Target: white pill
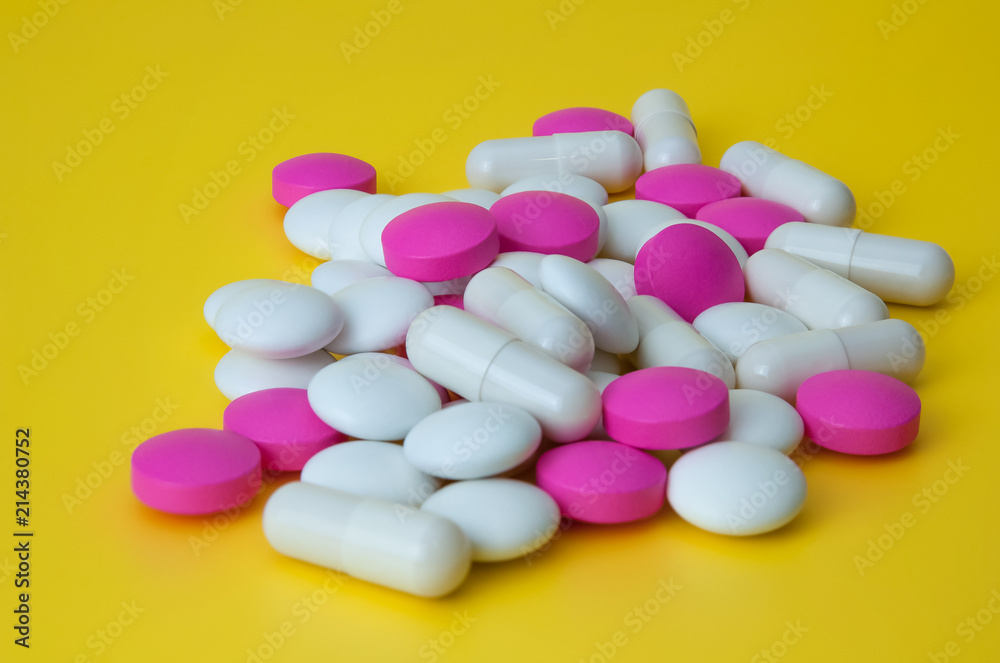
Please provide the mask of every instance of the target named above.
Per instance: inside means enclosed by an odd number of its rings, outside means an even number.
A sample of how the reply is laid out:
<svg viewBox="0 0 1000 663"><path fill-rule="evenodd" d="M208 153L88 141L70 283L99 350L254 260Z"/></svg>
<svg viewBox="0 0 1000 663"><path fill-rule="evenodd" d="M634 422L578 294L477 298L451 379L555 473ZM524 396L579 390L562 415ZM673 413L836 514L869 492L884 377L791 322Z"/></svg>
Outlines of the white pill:
<svg viewBox="0 0 1000 663"><path fill-rule="evenodd" d="M343 362L352 361L364 362L367 366L362 372L365 379L372 379L382 371L386 363L396 363L409 370L415 370L413 366L409 360L398 355L385 352L368 352L343 356L339 361ZM428 380L437 392L443 406L452 402L448 391L440 385L432 381Z"/></svg>
<svg viewBox="0 0 1000 663"><path fill-rule="evenodd" d="M327 352L320 350L303 356L287 359L268 359L256 357L236 350L231 350L219 360L214 373L215 383L225 397L232 400L249 393L266 389L287 387L306 389L315 374L336 361Z"/></svg>
<svg viewBox="0 0 1000 663"><path fill-rule="evenodd" d="M669 221L686 221L684 214L668 206L654 201L638 200L623 200L607 204L604 209L608 224L607 238L603 247L599 253L599 257L634 263L638 251L644 239L650 236L649 231Z"/></svg>
<svg viewBox="0 0 1000 663"><path fill-rule="evenodd" d="M906 238L870 233L854 228L840 228L811 223L791 222L778 227L767 238L766 247L785 250L852 281L886 301L923 306L934 304L944 299L954 284L955 274L954 265L948 253L937 244Z"/></svg>
<svg viewBox="0 0 1000 663"><path fill-rule="evenodd" d="M340 332L344 323L344 315L328 295L310 286L281 282L276 282L247 289L226 299L216 315L214 328L221 340L231 347L259 357L276 359L297 357L316 351L331 342Z"/></svg>
<svg viewBox="0 0 1000 663"><path fill-rule="evenodd" d="M475 479L495 476L519 466L534 455L541 441L541 427L527 411L511 404L491 402L468 402L450 406L428 416L413 427L404 439L403 449L409 462L422 471L433 476L449 479Z"/></svg>
<svg viewBox="0 0 1000 663"><path fill-rule="evenodd" d="M433 298L424 286L413 280L391 276L383 276L360 281L346 287L332 295L331 299L343 314L344 323L341 331L333 341L325 346L327 350L336 354L352 354L362 352L374 352L397 347L403 343L410 323L419 313L433 305Z"/></svg>
<svg viewBox="0 0 1000 663"><path fill-rule="evenodd" d="M740 265L741 269L745 267L748 257L747 251L734 236L727 231L713 224L693 219L682 219L663 222L647 230L640 239L636 254L643 245L665 228L681 223L686 223L699 226L710 231L724 241L733 253ZM631 259L634 263L635 256Z"/></svg>
<svg viewBox="0 0 1000 663"><path fill-rule="evenodd" d="M366 362L356 357L350 361L341 361L325 368L316 374L308 386L308 400L316 415L327 424L351 437L375 440L401 440L417 422L441 408L441 397L428 380L414 370L392 361Z"/></svg>
<svg viewBox="0 0 1000 663"><path fill-rule="evenodd" d="M334 189L316 192L301 198L287 210L284 217L283 226L286 236L295 247L311 256L324 260L330 260L329 239L331 224L338 213L349 204L357 200L372 195L367 193L350 189Z"/></svg>
<svg viewBox="0 0 1000 663"><path fill-rule="evenodd" d="M338 259L322 263L315 268L311 276L311 286L331 296L345 287L366 279L392 275L387 269L368 261Z"/></svg>
<svg viewBox="0 0 1000 663"><path fill-rule="evenodd" d="M889 318L889 312L883 301L860 286L828 270L822 269L799 257L777 249L764 249L755 253L746 265L745 272L748 298L755 302L770 305L787 312L800 320L810 329L831 329L868 323Z"/></svg>
<svg viewBox="0 0 1000 663"><path fill-rule="evenodd" d="M471 151L466 162L466 177L472 186L499 192L519 180L535 176L558 177L564 173L579 175L595 180L610 192L624 191L634 184L642 169L642 154L637 142L622 131L601 131L557 134L547 136L498 139L482 142Z"/></svg>
<svg viewBox="0 0 1000 663"><path fill-rule="evenodd" d="M609 352L619 354L632 352L638 346L638 328L625 300L609 281L593 268L578 260L564 255L548 255L540 262L539 277L544 291L586 323L592 334L596 348Z"/></svg>
<svg viewBox="0 0 1000 663"><path fill-rule="evenodd" d="M638 325L640 341L638 347L631 355L632 362L639 368L663 366L676 366L692 368L708 372L722 379L729 389L737 385L734 367L726 355L707 339L700 335L696 330L660 299L649 295L637 295L628 301L628 305Z"/></svg>
<svg viewBox="0 0 1000 663"><path fill-rule="evenodd" d="M623 374L621 358L616 354L611 353L601 350L595 350L595 354L589 372L594 372L607 373L617 375Z"/></svg>
<svg viewBox="0 0 1000 663"><path fill-rule="evenodd" d="M358 260L368 262L373 262L361 245L359 237L361 226L368 213L385 202L396 197L390 194L373 194L354 201L345 206L333 219L331 223L327 242L331 260Z"/></svg>
<svg viewBox="0 0 1000 663"><path fill-rule="evenodd" d="M526 555L540 548L552 538L558 529L560 514L558 505L547 493L533 485L512 479L496 478L471 481L463 481L448 485L430 497L423 505L421 510L439 515L457 524L472 544L472 560L482 562L500 562Z"/></svg>
<svg viewBox="0 0 1000 663"><path fill-rule="evenodd" d="M587 263L608 280L623 297L627 301L637 294L634 277L634 264L625 261L605 258L595 258Z"/></svg>
<svg viewBox="0 0 1000 663"><path fill-rule="evenodd" d="M541 288L540 279L538 273L538 269L544 254L529 252L517 251L500 253L489 266L494 267L504 267L514 272L530 283L535 288Z"/></svg>
<svg viewBox="0 0 1000 663"><path fill-rule="evenodd" d="M452 279L447 281L431 282L420 282L428 291L433 296L454 295L459 296L463 295L467 285L471 278L471 275Z"/></svg>
<svg viewBox="0 0 1000 663"><path fill-rule="evenodd" d="M410 193L389 199L369 212L361 224L359 232L359 241L365 252L372 261L385 267L385 261L382 243L382 234L387 225L398 216L407 211L425 205L440 202L453 202L453 199L441 194L423 193Z"/></svg>
<svg viewBox="0 0 1000 663"><path fill-rule="evenodd" d="M206 300L203 309L203 315L208 325L214 329L215 320L219 310L225 301L236 294L263 285L270 285L284 282L271 279L248 279L227 284L215 290Z"/></svg>
<svg viewBox="0 0 1000 663"><path fill-rule="evenodd" d="M488 210L500 198L500 194L496 192L484 189L468 188L462 188L445 192L441 194L458 201L475 204Z"/></svg>
<svg viewBox="0 0 1000 663"><path fill-rule="evenodd" d="M515 193L526 191L546 191L566 194L585 201L596 207L600 207L608 203L608 192L601 184L589 178L564 172L556 176L544 175L538 175L517 180L505 189L500 195L505 196Z"/></svg>
<svg viewBox="0 0 1000 663"><path fill-rule="evenodd" d="M509 332L552 358L577 370L584 371L588 369L593 357L595 346L593 335L585 323L549 295L532 287L530 283L509 269L492 266L476 274L467 286L463 300L464 309L480 318Z"/></svg>
<svg viewBox="0 0 1000 663"><path fill-rule="evenodd" d="M851 226L856 215L856 202L850 190L844 183L804 162L790 158L758 142L744 141L731 146L724 154L720 163L720 168L741 180L744 195L762 198L784 204L800 212L808 222L837 226Z"/></svg>
<svg viewBox="0 0 1000 663"><path fill-rule="evenodd" d="M687 105L681 97L671 90L663 89L653 89L640 96L633 106L631 114L636 140L643 153L644 167L647 172L660 167L675 164L701 164L701 154L697 140L697 133Z"/></svg>
<svg viewBox="0 0 1000 663"><path fill-rule="evenodd" d="M609 384L620 376L617 374L593 370L587 372L587 377L595 384L602 395ZM595 425L594 429L590 433L586 438L592 440L610 440L606 431L603 425L603 415Z"/></svg>
<svg viewBox="0 0 1000 663"><path fill-rule="evenodd" d="M667 498L674 511L686 521L702 529L720 534L741 536L759 534L777 529L792 520L800 511L806 495L806 484L804 476L796 464L781 452L766 446L735 441L709 444L689 451L673 464L669 471Z"/></svg>
<svg viewBox="0 0 1000 663"><path fill-rule="evenodd" d="M727 429L713 442L730 441L739 441L771 447L787 455L792 453L801 441L804 434L804 424L796 409L783 399L766 392L746 389L734 389L729 392L730 421Z"/></svg>
<svg viewBox="0 0 1000 663"><path fill-rule="evenodd" d="M798 319L786 312L770 306L749 302L728 302L707 308L693 320L692 325L698 332L726 354L733 364L753 344L760 341L806 331L806 325Z"/></svg>
<svg viewBox="0 0 1000 663"><path fill-rule="evenodd" d="M302 482L293 482L279 487L268 500L263 513L263 531L270 545L281 554L343 572L357 578L420 596L437 597L451 592L465 580L471 565L471 545L459 527L450 521L430 512L411 510L388 501L359 497L331 489Z"/></svg>
<svg viewBox="0 0 1000 663"><path fill-rule="evenodd" d="M317 453L306 462L301 471L301 481L334 489L357 496L386 500L416 508L441 485L438 480L422 472L407 460L400 445L389 442L365 440L356 440L333 445Z"/></svg>

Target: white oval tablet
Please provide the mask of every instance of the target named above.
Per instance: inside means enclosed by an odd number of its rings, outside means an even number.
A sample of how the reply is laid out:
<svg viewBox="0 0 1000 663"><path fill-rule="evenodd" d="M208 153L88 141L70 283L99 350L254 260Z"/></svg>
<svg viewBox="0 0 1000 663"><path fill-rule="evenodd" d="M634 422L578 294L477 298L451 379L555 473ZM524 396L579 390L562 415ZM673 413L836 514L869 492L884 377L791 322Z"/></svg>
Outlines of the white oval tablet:
<svg viewBox="0 0 1000 663"><path fill-rule="evenodd" d="M214 329L214 324L218 311L225 302L231 297L239 293L260 286L285 282L271 279L248 279L238 281L222 286L211 293L211 294L206 300L203 309L203 314L208 325Z"/></svg>
<svg viewBox="0 0 1000 663"><path fill-rule="evenodd" d="M390 194L381 193L362 197L350 203L341 209L335 216L330 224L327 244L331 260L358 260L368 262L373 262L361 245L359 237L361 225L369 212L387 201L396 197Z"/></svg>
<svg viewBox="0 0 1000 663"><path fill-rule="evenodd" d="M310 286L280 282L248 288L226 299L216 315L214 328L220 339L232 348L263 358L290 358L305 355L320 349L332 341L339 333L344 324L344 316L328 295Z"/></svg>
<svg viewBox="0 0 1000 663"><path fill-rule="evenodd" d="M494 476L518 466L533 455L541 442L541 426L527 411L513 405L483 401L453 405L432 414L415 425L406 436L403 446L407 459L416 467L433 476L450 479L473 479Z"/></svg>
<svg viewBox="0 0 1000 663"><path fill-rule="evenodd" d="M625 261L605 258L595 258L587 263L610 282L622 296L626 302L637 294L634 277L634 264Z"/></svg>
<svg viewBox="0 0 1000 663"><path fill-rule="evenodd" d="M289 387L305 389L315 374L335 361L331 355L321 350L303 356L287 359L269 359L252 356L237 350L230 350L217 364L214 375L215 383L225 397L232 400L246 394L265 389Z"/></svg>
<svg viewBox="0 0 1000 663"><path fill-rule="evenodd" d="M403 343L409 325L418 314L434 305L433 298L424 286L413 280L392 276L361 280L333 294L331 299L343 314L344 322L341 332L325 347L328 351L338 354L352 354L362 352L373 352L397 347Z"/></svg>
<svg viewBox="0 0 1000 663"><path fill-rule="evenodd" d="M283 226L286 236L295 247L307 254L323 260L330 260L329 238L330 228L334 218L344 207L358 199L370 196L368 193L351 189L333 189L315 192L300 199L287 210L284 217Z"/></svg>
<svg viewBox="0 0 1000 663"><path fill-rule="evenodd" d="M416 508L440 486L440 481L418 470L406 459L401 446L390 442L363 440L356 440L333 445L317 453L306 462L301 471L301 481L323 486L359 496L382 499Z"/></svg>
<svg viewBox="0 0 1000 663"><path fill-rule="evenodd" d="M687 452L671 466L668 477L667 498L674 511L686 521L704 530L727 535L750 535L763 533L782 527L799 513L806 495L806 484L804 476L796 464L781 452L769 447L745 442L728 441L705 445Z"/></svg>
<svg viewBox="0 0 1000 663"><path fill-rule="evenodd" d="M611 283L593 268L578 260L564 255L546 255L539 264L539 277L543 290L585 322L592 331L596 348L617 354L629 353L636 349L639 341L637 324L624 299Z"/></svg>
<svg viewBox="0 0 1000 663"><path fill-rule="evenodd" d="M443 195L458 201L475 204L488 210L500 198L500 194L485 189L469 188L463 188L444 192Z"/></svg>
<svg viewBox="0 0 1000 663"><path fill-rule="evenodd" d="M350 285L366 279L392 275L387 269L368 261L338 259L325 262L317 266L311 274L311 286L325 293L330 296Z"/></svg>
<svg viewBox="0 0 1000 663"><path fill-rule="evenodd" d="M344 356L339 361L359 361L364 362L370 366L366 370L366 375L373 375L381 372L382 368L386 363L390 362L398 364L410 370L416 370L408 359L397 355L381 352L373 352L369 353L360 353ZM451 402L449 391L434 381L428 380L439 396L443 406Z"/></svg>
<svg viewBox="0 0 1000 663"><path fill-rule="evenodd" d="M735 363L750 346L759 341L806 331L806 325L789 313L770 306L749 302L729 302L710 307L694 318L692 324L697 331L727 355L731 362Z"/></svg>
<svg viewBox="0 0 1000 663"><path fill-rule="evenodd" d="M636 254L649 230L665 222L676 220L683 221L687 218L680 212L668 206L654 201L640 200L622 200L605 205L603 209L608 222L607 237L599 257L619 260L634 263Z"/></svg>
<svg viewBox="0 0 1000 663"><path fill-rule="evenodd" d="M359 240L362 247L372 261L385 267L385 261L382 243L382 234L387 225L394 219L402 213L424 205L440 202L452 202L453 199L441 194L423 193L409 193L391 199L371 210L362 222L359 233Z"/></svg>
<svg viewBox="0 0 1000 663"><path fill-rule="evenodd" d="M424 502L421 510L437 514L457 524L472 544L472 560L483 562L495 562L508 560L534 552L550 540L558 529L560 518L559 506L547 493L533 485L512 479L496 478L453 483L439 490Z"/></svg>
<svg viewBox="0 0 1000 663"><path fill-rule="evenodd" d="M562 193L585 201L596 207L604 206L608 201L608 194L606 189L599 183L589 178L567 172L563 172L557 175L540 175L524 178L516 181L506 188L500 195L501 197L525 191L544 191Z"/></svg>
<svg viewBox="0 0 1000 663"><path fill-rule="evenodd" d="M730 389L729 394L730 420L727 429L713 441L737 441L769 446L787 455L793 452L804 436L804 424L796 409L782 398L766 392L747 389Z"/></svg>
<svg viewBox="0 0 1000 663"><path fill-rule="evenodd" d="M654 236L664 229L679 223L686 223L702 227L712 232L727 244L739 262L740 268L744 268L749 257L746 250L732 234L716 225L693 219L684 218L679 220L673 220L658 224L645 232L640 239L636 251L636 256L640 248ZM635 255L631 258L634 263Z"/></svg>
<svg viewBox="0 0 1000 663"><path fill-rule="evenodd" d="M327 367L317 373L307 387L309 403L317 416L327 424L351 437L374 440L401 440L420 420L441 409L441 399L431 383L415 371L395 362L366 362L355 358L350 361L341 361Z"/></svg>
<svg viewBox="0 0 1000 663"><path fill-rule="evenodd" d="M541 288L538 271L541 260L546 256L538 253L517 251L500 253L488 267L504 267L514 272L530 283L534 288Z"/></svg>

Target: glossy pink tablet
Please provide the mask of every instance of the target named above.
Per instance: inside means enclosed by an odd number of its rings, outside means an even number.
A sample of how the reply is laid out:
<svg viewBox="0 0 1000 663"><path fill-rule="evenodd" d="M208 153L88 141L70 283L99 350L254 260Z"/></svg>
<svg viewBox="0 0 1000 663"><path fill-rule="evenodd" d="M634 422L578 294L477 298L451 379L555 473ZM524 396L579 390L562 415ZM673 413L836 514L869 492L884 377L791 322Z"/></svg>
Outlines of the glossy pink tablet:
<svg viewBox="0 0 1000 663"><path fill-rule="evenodd" d="M280 204L289 207L305 196L320 191L334 189L352 189L372 194L376 193L376 172L374 167L362 160L345 155L333 153L314 153L297 156L280 163L272 171L272 191L274 199Z"/></svg>
<svg viewBox="0 0 1000 663"><path fill-rule="evenodd" d="M395 275L419 281L445 281L471 275L487 267L500 251L496 220L491 212L478 205L458 201L433 203L421 206L402 213L387 224L381 236L386 267Z"/></svg>
<svg viewBox="0 0 1000 663"><path fill-rule="evenodd" d="M261 484L261 455L256 445L246 437L232 432L205 428L192 428L172 431L149 438L136 448L131 457L131 483L133 492L140 501L155 509L170 513L186 515L205 514L223 511L249 502L256 494Z"/></svg>
<svg viewBox="0 0 1000 663"><path fill-rule="evenodd" d="M818 374L804 381L797 391L796 408L805 423L805 435L821 447L844 453L859 455L873 455L890 453L900 450L914 441L918 434L921 405L919 397L913 389L896 378L878 373L860 370L839 370Z"/></svg>
<svg viewBox="0 0 1000 663"><path fill-rule="evenodd" d="M546 254L561 254L586 262L593 258L598 248L600 219L597 213L589 203L566 194L544 191L524 191L501 197L490 209L496 219L499 236L500 252L525 251Z"/></svg>
<svg viewBox="0 0 1000 663"><path fill-rule="evenodd" d="M701 208L697 213L696 218L724 229L734 236L750 255L764 248L766 240L773 230L784 223L805 221L803 215L794 209L783 204L761 198L745 197L737 197L711 203Z"/></svg>
<svg viewBox="0 0 1000 663"><path fill-rule="evenodd" d="M689 223L678 223L662 230L645 243L638 252L634 268L635 286L638 294L655 296L663 301L689 322L708 307L723 303L744 301L745 281L739 261L725 242L709 230Z"/></svg>
<svg viewBox="0 0 1000 663"><path fill-rule="evenodd" d="M631 372L612 381L602 393L603 420L608 436L617 441L635 447L653 449L680 449L692 447L711 441L725 431L729 422L729 391L722 380L704 371L682 367L652 367Z"/></svg>
<svg viewBox="0 0 1000 663"><path fill-rule="evenodd" d="M667 205L679 211L689 218L694 218L699 210L705 205L722 200L740 196L741 183L735 176L716 168L701 164L676 164L657 168L640 176L635 185L635 200L650 200Z"/></svg>
<svg viewBox="0 0 1000 663"><path fill-rule="evenodd" d="M536 464L536 484L556 501L563 515L578 521L607 524L631 522L655 515L664 504L667 473L664 465L658 460L643 452L628 446L608 441L583 441L560 446L543 453Z"/></svg>
<svg viewBox="0 0 1000 663"><path fill-rule="evenodd" d="M246 437L256 444L261 453L261 468L266 471L277 472L301 470L306 461L320 451L334 444L345 441L349 438L325 423L316 416L309 404L306 389L288 388L273 388L250 393L233 400L226 408L223 415L223 428Z"/></svg>
<svg viewBox="0 0 1000 663"><path fill-rule="evenodd" d="M630 136L634 136L634 129L630 120L616 113L602 109L590 107L573 107L559 110L545 115L536 120L533 126L532 136L545 136L562 133L588 132L610 130L622 131Z"/></svg>

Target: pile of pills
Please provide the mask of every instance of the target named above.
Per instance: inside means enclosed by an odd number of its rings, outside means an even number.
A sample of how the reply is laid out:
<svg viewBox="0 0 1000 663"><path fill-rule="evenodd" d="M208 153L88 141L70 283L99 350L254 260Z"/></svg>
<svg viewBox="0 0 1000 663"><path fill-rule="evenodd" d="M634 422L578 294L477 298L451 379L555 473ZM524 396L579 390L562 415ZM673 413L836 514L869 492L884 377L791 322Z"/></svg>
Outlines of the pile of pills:
<svg viewBox="0 0 1000 663"><path fill-rule="evenodd" d="M283 228L295 247L322 260L307 286L262 278L221 286L204 303L205 320L231 349L216 366L215 382L229 400L220 430L186 428L143 441L132 456L132 491L148 507L179 514L207 514L246 504L274 472L301 472L300 479L274 490L263 510L263 533L278 552L420 596L441 596L458 587L474 562L496 562L531 554L554 536L562 518L589 523L626 523L655 516L665 504L690 525L723 535L752 535L780 528L799 513L806 495L805 477L789 456L804 439L839 453L866 455L898 452L917 437L921 401L906 383L923 368L922 338L908 322L890 318L886 302L926 306L944 299L955 279L951 258L937 244L853 230L855 199L842 181L756 142L739 142L724 153L719 169L704 164L686 102L669 90L655 89L637 99L630 119L594 107L558 110L535 121L533 136L485 141L471 150L466 168L470 188L398 196L375 192L376 169L354 157L319 152L290 159L273 170L273 198L287 207ZM609 194L633 188L636 197L609 203Z"/></svg>

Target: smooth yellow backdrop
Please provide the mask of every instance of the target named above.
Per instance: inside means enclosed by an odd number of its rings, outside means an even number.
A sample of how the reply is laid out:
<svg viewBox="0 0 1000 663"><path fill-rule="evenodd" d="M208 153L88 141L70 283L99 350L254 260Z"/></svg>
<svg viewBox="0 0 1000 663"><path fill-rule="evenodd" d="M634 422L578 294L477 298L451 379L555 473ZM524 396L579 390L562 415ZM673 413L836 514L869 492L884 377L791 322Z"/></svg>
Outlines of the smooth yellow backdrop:
<svg viewBox="0 0 1000 663"><path fill-rule="evenodd" d="M0 628L4 661L763 661L1000 661L1000 587L997 362L998 293L997 164L997 9L995 3L894 0L824 3L711 0L703 3L575 1L482 3L411 0L348 2L189 1L156 3L14 0L0 10L3 85L0 232L3 326L1 487ZM380 189L397 193L463 188L465 155L481 140L529 134L534 118L559 108L591 104L627 115L635 98L652 87L671 87L687 99L698 127L705 163L715 165L727 146L744 138L765 141L844 180L857 195L863 228L941 243L955 258L958 286L947 302L933 308L890 307L925 333L929 360L915 385L924 403L921 435L909 451L882 458L856 458L825 452L798 456L810 485L807 506L795 523L771 535L739 540L701 532L666 510L649 521L622 527L571 526L542 555L476 568L460 591L440 601L414 598L278 556L261 536L260 512L273 483L239 515L185 518L155 513L130 494L127 458L139 439L179 427L219 427L226 401L213 385L213 368L226 349L202 321L201 303L217 286L250 276L305 281L317 262L293 248L282 234L282 209L269 196L273 165L303 152L332 151L359 156L378 167ZM31 649L15 646L15 429L31 427Z"/></svg>

